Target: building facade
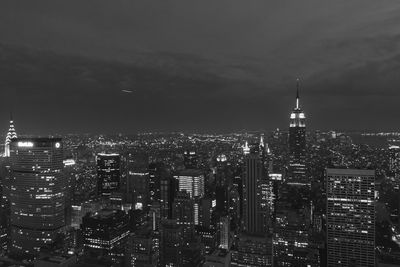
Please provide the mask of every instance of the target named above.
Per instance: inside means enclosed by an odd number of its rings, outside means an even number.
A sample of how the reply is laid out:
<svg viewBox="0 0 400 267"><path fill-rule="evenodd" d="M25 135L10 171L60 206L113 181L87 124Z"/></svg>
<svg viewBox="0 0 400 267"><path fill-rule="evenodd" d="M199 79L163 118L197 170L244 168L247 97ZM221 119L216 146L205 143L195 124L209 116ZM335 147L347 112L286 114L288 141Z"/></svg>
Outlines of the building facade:
<svg viewBox="0 0 400 267"><path fill-rule="evenodd" d="M375 267L375 172L371 170L341 169L326 169L327 183L327 255L328 267L351 266Z"/></svg>
<svg viewBox="0 0 400 267"><path fill-rule="evenodd" d="M109 197L113 191L118 191L120 184L120 174L121 176L120 167L120 154L109 154L101 153L97 155L96 160L97 168L97 172L98 178L97 183L98 195L100 196Z"/></svg>
<svg viewBox="0 0 400 267"><path fill-rule="evenodd" d="M11 210L11 250L17 253L28 254L37 254L43 246L53 243L57 234L63 231L65 226L65 203L66 181L63 176L63 153L62 140L59 138L20 138L10 142L11 180L10 196Z"/></svg>

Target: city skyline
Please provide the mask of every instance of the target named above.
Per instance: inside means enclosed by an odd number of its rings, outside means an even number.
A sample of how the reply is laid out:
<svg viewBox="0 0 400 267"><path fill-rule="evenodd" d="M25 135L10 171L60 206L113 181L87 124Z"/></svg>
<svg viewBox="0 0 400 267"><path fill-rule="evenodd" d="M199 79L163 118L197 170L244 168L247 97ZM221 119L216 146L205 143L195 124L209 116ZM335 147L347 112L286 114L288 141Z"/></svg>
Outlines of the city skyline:
<svg viewBox="0 0 400 267"><path fill-rule="evenodd" d="M0 115L0 187L0 266L47 267L320 267L400 267L400 129L397 125L400 94L400 31L400 0L279 1L207 0L202 1L172 0L158 2L134 0L95 0L54 2L50 0L20 2L5 0L0 5Z"/></svg>

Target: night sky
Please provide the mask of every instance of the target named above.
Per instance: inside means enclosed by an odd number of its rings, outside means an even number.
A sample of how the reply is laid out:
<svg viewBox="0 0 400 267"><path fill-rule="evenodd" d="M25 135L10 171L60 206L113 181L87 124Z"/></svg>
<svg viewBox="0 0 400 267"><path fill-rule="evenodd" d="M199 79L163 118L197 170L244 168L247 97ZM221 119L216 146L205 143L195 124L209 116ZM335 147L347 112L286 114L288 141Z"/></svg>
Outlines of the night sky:
<svg viewBox="0 0 400 267"><path fill-rule="evenodd" d="M5 133L8 127L9 112L13 111L18 133L29 134L68 133L129 133L151 131L227 132L242 130L271 130L277 127L287 129L290 113L295 104L296 77L301 79L301 104L307 116L309 129L366 130L400 130L400 0L336 0L332 1L310 0L181 0L129 0L31 1L1 0L0 8L0 132Z"/></svg>

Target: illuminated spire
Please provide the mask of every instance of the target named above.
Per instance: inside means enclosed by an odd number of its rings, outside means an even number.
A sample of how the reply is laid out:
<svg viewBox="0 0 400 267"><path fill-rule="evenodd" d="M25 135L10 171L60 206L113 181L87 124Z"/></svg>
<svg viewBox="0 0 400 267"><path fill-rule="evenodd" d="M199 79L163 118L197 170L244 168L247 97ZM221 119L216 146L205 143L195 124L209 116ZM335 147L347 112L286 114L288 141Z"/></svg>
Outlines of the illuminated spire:
<svg viewBox="0 0 400 267"><path fill-rule="evenodd" d="M263 147L265 146L264 140L264 136L263 133L260 137L260 146Z"/></svg>
<svg viewBox="0 0 400 267"><path fill-rule="evenodd" d="M266 145L266 150L268 155L272 154L271 153L268 143Z"/></svg>
<svg viewBox="0 0 400 267"><path fill-rule="evenodd" d="M15 139L17 139L17 134L15 130L12 113L10 113L10 124L8 132L6 137L5 144L5 152L4 156L7 157L11 156L10 155L10 143Z"/></svg>
<svg viewBox="0 0 400 267"><path fill-rule="evenodd" d="M299 78L297 78L297 87L296 102L296 109L299 109Z"/></svg>
<svg viewBox="0 0 400 267"><path fill-rule="evenodd" d="M299 82L300 84L299 79L297 79L296 94L296 105L292 112L290 116L290 127L305 127L305 115L303 111L301 110L299 100L300 98L299 93L300 87Z"/></svg>
<svg viewBox="0 0 400 267"><path fill-rule="evenodd" d="M250 149L248 145L248 144L247 140L245 144L243 147L243 151L244 155L246 155L250 153Z"/></svg>

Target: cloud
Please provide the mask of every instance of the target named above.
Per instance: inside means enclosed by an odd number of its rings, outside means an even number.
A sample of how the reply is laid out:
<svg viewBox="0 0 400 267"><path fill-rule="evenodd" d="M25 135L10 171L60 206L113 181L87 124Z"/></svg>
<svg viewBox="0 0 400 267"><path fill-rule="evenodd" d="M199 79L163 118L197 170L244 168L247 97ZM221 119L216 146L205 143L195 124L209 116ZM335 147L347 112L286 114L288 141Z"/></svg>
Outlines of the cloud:
<svg viewBox="0 0 400 267"><path fill-rule="evenodd" d="M61 121L56 128L67 130L105 130L102 122L107 121L108 131L151 129L177 129L185 126L189 129L281 128L286 127L288 114L292 108L296 77L302 79L302 101L309 117L311 127L318 128L342 127L369 127L373 124L382 127L392 127L391 114L398 112L397 105L393 106L400 81L397 77L399 62L399 34L398 30L400 2L392 0L363 0L322 2L318 0L290 1L244 1L240 0L202 1L90 1L70 1L59 3L52 1L27 1L23 4L5 0L0 11L0 42L10 44L0 47L0 97L10 100L2 108L6 115L13 104L26 116L25 123L29 123L28 116L40 116L50 110L54 116L45 115L52 123L40 122L36 128L51 128L58 115ZM134 89L132 96L120 95L122 89ZM121 122L115 118L129 118L130 123ZM333 115L342 116L343 120L335 121ZM374 112L369 108L377 99ZM72 116L74 124L65 125ZM353 117L346 117L350 110Z"/></svg>

